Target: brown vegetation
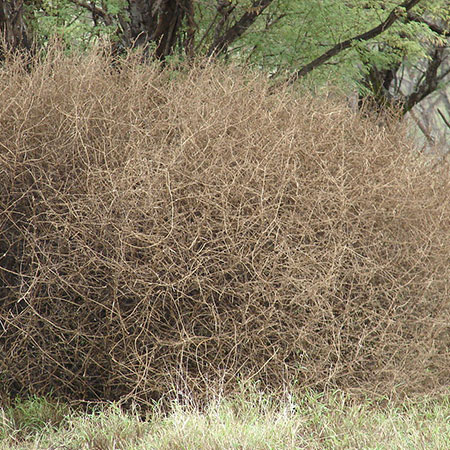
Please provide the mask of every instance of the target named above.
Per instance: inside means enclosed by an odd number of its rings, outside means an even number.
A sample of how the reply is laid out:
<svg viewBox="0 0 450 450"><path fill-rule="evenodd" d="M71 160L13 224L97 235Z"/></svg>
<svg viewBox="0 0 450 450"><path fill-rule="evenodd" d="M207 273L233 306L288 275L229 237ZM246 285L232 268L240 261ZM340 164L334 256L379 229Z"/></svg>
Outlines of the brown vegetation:
<svg viewBox="0 0 450 450"><path fill-rule="evenodd" d="M251 378L276 389L288 381L311 387L361 388L379 392L432 390L448 384L450 375L450 195L448 169L442 166L431 171L395 124L381 126L348 110L343 104L280 92L269 96L267 83L258 76L219 66L177 72L139 64L131 57L112 69L109 60L95 52L83 57L67 56L53 49L45 62L26 66L16 58L0 70L0 378L9 392L50 392L74 399L133 399L145 401L167 394L174 385L202 394L217 386L231 391L241 379Z"/></svg>

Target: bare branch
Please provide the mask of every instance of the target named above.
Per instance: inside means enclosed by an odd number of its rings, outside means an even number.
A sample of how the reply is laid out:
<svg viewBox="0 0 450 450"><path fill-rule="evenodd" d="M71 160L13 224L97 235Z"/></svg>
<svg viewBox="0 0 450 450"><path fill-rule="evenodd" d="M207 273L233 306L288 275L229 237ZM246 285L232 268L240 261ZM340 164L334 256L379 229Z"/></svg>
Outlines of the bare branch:
<svg viewBox="0 0 450 450"><path fill-rule="evenodd" d="M412 118L418 127L421 131L431 147L435 145L435 141L433 137L429 132L429 131L425 125L417 116L414 111L411 110L409 113Z"/></svg>
<svg viewBox="0 0 450 450"><path fill-rule="evenodd" d="M252 5L231 28L227 30L225 34L217 38L210 47L207 54L209 56L216 56L226 51L229 45L242 35L255 21L267 7L271 4L273 0L254 0ZM421 0L413 0L417 2Z"/></svg>
<svg viewBox="0 0 450 450"><path fill-rule="evenodd" d="M230 16L233 12L236 6L232 4L230 0L218 0L217 10L221 17L216 25L214 35L214 41L219 40L223 29Z"/></svg>
<svg viewBox="0 0 450 450"><path fill-rule="evenodd" d="M444 71L437 77L438 81L442 81L446 76L450 74L450 68Z"/></svg>
<svg viewBox="0 0 450 450"><path fill-rule="evenodd" d="M434 49L432 58L425 72L423 80L414 91L413 93L408 96L403 106L404 113L409 111L418 103L430 94L435 91L438 85L438 77L437 73L439 68L442 63L445 46L439 46Z"/></svg>
<svg viewBox="0 0 450 450"><path fill-rule="evenodd" d="M432 22L429 20L412 12L408 12L407 17L408 20L413 22L422 23L426 25L434 32L442 36L445 36L449 34L450 30L440 26L436 23Z"/></svg>
<svg viewBox="0 0 450 450"><path fill-rule="evenodd" d="M109 14L104 10L91 3L87 3L81 0L68 0L72 3L88 10L94 14L99 16L102 17L106 25L108 25L108 26L113 24L113 20L110 14Z"/></svg>
<svg viewBox="0 0 450 450"><path fill-rule="evenodd" d="M446 126L450 129L450 122L444 115L441 110L441 109L438 108L437 111L440 116L444 122Z"/></svg>

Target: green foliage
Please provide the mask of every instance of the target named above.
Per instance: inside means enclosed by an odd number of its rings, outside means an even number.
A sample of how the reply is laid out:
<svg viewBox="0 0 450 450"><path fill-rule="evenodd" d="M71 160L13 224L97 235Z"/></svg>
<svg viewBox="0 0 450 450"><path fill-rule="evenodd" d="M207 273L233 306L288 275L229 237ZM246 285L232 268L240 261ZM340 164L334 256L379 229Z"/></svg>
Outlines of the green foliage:
<svg viewBox="0 0 450 450"><path fill-rule="evenodd" d="M350 0L343 2L332 0L311 1L307 0L274 0L243 36L236 40L225 55L240 63L253 65L275 76L284 76L297 70L340 42L367 31L381 23L400 2L399 0ZM372 41L358 43L320 66L309 77L311 84L318 86L331 82L336 85L349 90L361 87L360 80L371 66L381 70L403 63L413 66L419 59L428 58L429 46L444 40L424 23L410 21L403 17ZM101 37L120 41L124 25L130 19L126 0L95 0L83 3L72 0L32 0L27 7L27 16L40 44L46 43L52 35L57 34L69 45L85 49ZM224 8L218 9L217 3L197 0L193 2L194 12L193 20L195 31L193 46L196 54L205 54L217 35L224 32L236 23L245 12L250 10L253 0L222 2ZM432 22L447 23L450 15L450 6L446 0L423 0L413 10L415 15ZM188 32L187 20L185 20L175 52L179 58L184 56L184 45Z"/></svg>
<svg viewBox="0 0 450 450"><path fill-rule="evenodd" d="M84 49L88 49L99 37L113 39L117 29L117 23L106 24L102 17L68 0L37 0L27 5L27 16L39 45L45 45L50 39L56 35L64 41L68 47L74 47ZM119 16L125 7L125 0L108 0L100 2L90 1L89 5L98 7L108 14Z"/></svg>
<svg viewBox="0 0 450 450"><path fill-rule="evenodd" d="M335 45L373 28L383 21L398 2L394 1L374 0L363 2L356 0L341 2L326 0L311 2L307 0L277 0L259 21L256 27L236 44L240 58L272 73L282 74L292 72L313 60ZM374 66L381 70L399 63L406 62L411 65L422 59L427 57L430 44L441 42L443 38L429 28L426 24L406 20L402 18L375 39L367 42L358 43L350 49L339 54L328 62L317 68L312 75L314 85L320 85L330 81L345 88L353 89L359 86L359 82L367 67ZM450 14L448 4L443 0L422 2L420 9L414 10L416 14L426 18L430 21L442 19Z"/></svg>

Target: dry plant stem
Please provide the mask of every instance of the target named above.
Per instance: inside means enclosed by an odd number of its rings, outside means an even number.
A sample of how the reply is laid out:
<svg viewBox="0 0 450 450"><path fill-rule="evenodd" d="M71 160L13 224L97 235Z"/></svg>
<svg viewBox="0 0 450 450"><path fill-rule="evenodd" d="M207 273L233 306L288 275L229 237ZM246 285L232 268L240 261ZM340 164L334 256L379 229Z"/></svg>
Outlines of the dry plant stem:
<svg viewBox="0 0 450 450"><path fill-rule="evenodd" d="M139 54L117 62L114 69L101 51L84 56L68 56L56 48L29 70L18 57L0 71L0 269L0 365L2 386L10 392L47 393L79 400L130 400L146 402L173 394L173 383L199 399L218 387L233 392L241 379L250 378L269 390L294 382L300 387L360 389L382 393L441 389L448 381L450 364L448 349L450 286L450 197L448 166L430 171L423 156L416 156L399 123L381 124L350 111L343 103L294 96L285 91L269 96L267 81L256 74L218 65L175 71L155 65L139 65Z"/></svg>

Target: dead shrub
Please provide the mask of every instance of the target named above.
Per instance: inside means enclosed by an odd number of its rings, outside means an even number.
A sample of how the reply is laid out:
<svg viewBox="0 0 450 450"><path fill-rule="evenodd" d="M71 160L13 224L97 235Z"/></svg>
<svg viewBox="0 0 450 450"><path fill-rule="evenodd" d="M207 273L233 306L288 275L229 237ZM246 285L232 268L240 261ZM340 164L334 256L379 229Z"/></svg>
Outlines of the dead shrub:
<svg viewBox="0 0 450 450"><path fill-rule="evenodd" d="M112 69L107 57L95 52L84 56L67 56L54 49L44 62L35 63L31 69L18 59L0 69L0 306L1 380L10 392L50 392L73 399L133 399L145 402L168 393L176 385L203 394L220 385L226 392L247 377L274 388L296 381L297 386L359 388L380 392L434 390L449 382L450 193L448 171L444 166L433 171L416 155L398 123L379 125L350 111L343 104L281 92L271 96L263 78L218 65L177 72L139 63L131 56Z"/></svg>

